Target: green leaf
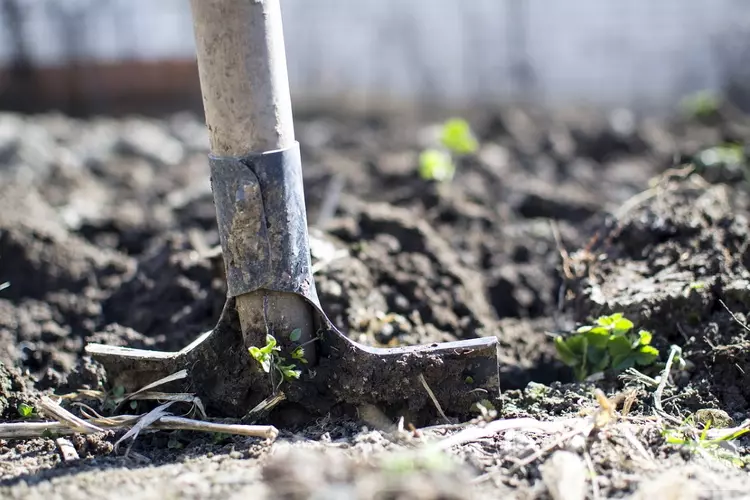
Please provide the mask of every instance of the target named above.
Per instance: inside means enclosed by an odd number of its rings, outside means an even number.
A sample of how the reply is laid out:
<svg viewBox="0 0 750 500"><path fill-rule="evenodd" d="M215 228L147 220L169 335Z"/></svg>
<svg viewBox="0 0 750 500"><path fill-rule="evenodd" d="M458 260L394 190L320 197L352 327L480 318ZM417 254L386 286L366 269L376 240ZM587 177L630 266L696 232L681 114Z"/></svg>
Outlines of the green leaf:
<svg viewBox="0 0 750 500"><path fill-rule="evenodd" d="M607 345L607 348L610 354L615 358L619 356L626 355L630 355L632 351L632 346L630 341L626 337L613 335L611 336Z"/></svg>
<svg viewBox="0 0 750 500"><path fill-rule="evenodd" d="M606 328L602 327L596 327L589 331L584 334L590 345L597 348L604 348L608 344L610 337L610 333Z"/></svg>
<svg viewBox="0 0 750 500"><path fill-rule="evenodd" d="M263 358L259 360L259 361L264 372L269 373L270 373L271 365L271 361L272 361L270 356L264 356Z"/></svg>
<svg viewBox="0 0 750 500"><path fill-rule="evenodd" d="M125 390L124 386L120 385L117 385L113 390L113 397L117 399L121 398L125 395Z"/></svg>
<svg viewBox="0 0 750 500"><path fill-rule="evenodd" d="M270 353L264 351L265 348L260 349L252 345L248 350L250 354L261 366L264 372L268 373L270 372L272 357Z"/></svg>
<svg viewBox="0 0 750 500"><path fill-rule="evenodd" d="M293 330L292 331L289 336L290 341L295 342L299 341L301 337L303 331L299 328L297 328Z"/></svg>
<svg viewBox="0 0 750 500"><path fill-rule="evenodd" d="M20 403L17 407L18 414L23 418L28 418L32 416L34 412L34 407L25 403Z"/></svg>
<svg viewBox="0 0 750 500"><path fill-rule="evenodd" d="M633 322L625 318L619 318L613 322L612 327L615 333L619 333L623 334L629 332L634 326Z"/></svg>
<svg viewBox="0 0 750 500"><path fill-rule="evenodd" d="M652 336L651 332L644 330L640 330L639 333L639 339L638 343L643 346L649 345L650 344L652 340Z"/></svg>
<svg viewBox="0 0 750 500"><path fill-rule="evenodd" d="M470 126L467 121L459 118L453 118L444 123L441 134L441 141L444 146L456 154L467 154L474 153L478 148L478 143L471 130Z"/></svg>
<svg viewBox="0 0 750 500"><path fill-rule="evenodd" d="M607 350L600 348L596 348L592 346L588 350L587 357L590 367L590 371L594 373L605 370L608 365L610 358Z"/></svg>
<svg viewBox="0 0 750 500"><path fill-rule="evenodd" d="M278 367L285 380L295 379L299 379L301 375L301 371L296 369L294 365L279 365Z"/></svg>
<svg viewBox="0 0 750 500"><path fill-rule="evenodd" d="M615 322L623 317L623 313L615 313L608 316L602 316L598 318L595 322L597 325L602 326L608 327L614 324Z"/></svg>
<svg viewBox="0 0 750 500"><path fill-rule="evenodd" d="M634 354L631 352L627 352L613 356L611 366L614 371L623 371L629 368L633 367L636 361Z"/></svg>
<svg viewBox="0 0 750 500"><path fill-rule="evenodd" d="M455 173L455 166L450 155L446 152L435 149L427 149L420 154L419 161L419 173L422 178L426 180L432 180L440 182L448 181L452 179Z"/></svg>
<svg viewBox="0 0 750 500"><path fill-rule="evenodd" d="M566 345L579 359L583 359L588 347L588 342L587 338L583 335L575 335L570 337L565 340Z"/></svg>
<svg viewBox="0 0 750 500"><path fill-rule="evenodd" d="M306 361L304 349L302 346L298 346L291 354L292 358L297 360L303 363L303 364L307 364L307 359Z"/></svg>
<svg viewBox="0 0 750 500"><path fill-rule="evenodd" d="M655 348L651 346L641 346L635 354L635 360L638 365L645 366L652 364L659 356L659 351Z"/></svg>
<svg viewBox="0 0 750 500"><path fill-rule="evenodd" d="M586 354L586 358L591 366L591 367L595 367L602 363L602 361L609 361L609 353L604 349L597 348L593 346L591 346Z"/></svg>
<svg viewBox="0 0 750 500"><path fill-rule="evenodd" d="M260 347L260 351L265 354L271 354L275 350L279 350L275 337L271 335L266 335L266 345L261 348Z"/></svg>
<svg viewBox="0 0 750 500"><path fill-rule="evenodd" d="M559 336L554 339L556 349L559 357L562 362L568 366L572 367L580 364L580 359L568 346L565 339Z"/></svg>

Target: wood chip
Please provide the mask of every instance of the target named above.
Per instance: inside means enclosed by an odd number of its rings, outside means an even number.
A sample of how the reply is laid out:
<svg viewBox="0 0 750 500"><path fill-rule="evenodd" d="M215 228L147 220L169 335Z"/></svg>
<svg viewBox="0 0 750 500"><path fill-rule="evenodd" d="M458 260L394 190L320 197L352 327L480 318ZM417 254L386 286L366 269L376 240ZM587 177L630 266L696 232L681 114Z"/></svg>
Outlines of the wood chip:
<svg viewBox="0 0 750 500"><path fill-rule="evenodd" d="M72 462L80 459L80 458L72 443L68 440L64 438L57 438L55 441L57 445L61 455L64 462Z"/></svg>

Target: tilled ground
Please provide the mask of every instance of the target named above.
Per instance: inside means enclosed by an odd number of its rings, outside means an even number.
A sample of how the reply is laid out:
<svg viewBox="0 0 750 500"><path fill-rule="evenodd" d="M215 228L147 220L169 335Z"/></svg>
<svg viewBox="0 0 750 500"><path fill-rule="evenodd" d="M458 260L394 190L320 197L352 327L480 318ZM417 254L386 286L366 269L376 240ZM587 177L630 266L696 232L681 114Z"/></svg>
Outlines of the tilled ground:
<svg viewBox="0 0 750 500"><path fill-rule="evenodd" d="M741 495L750 485L743 468L744 440L723 448L732 458L700 446L678 446L665 443L663 422L654 419L653 386L608 375L593 384L572 383L571 372L557 360L551 334L603 313L620 312L652 332L664 359L671 345L680 345L689 368L674 375L664 392L664 410L679 420L703 409L721 409L738 425L748 417L748 328L743 325L750 306L750 252L744 176L719 166L698 177L676 168L706 148L750 138L750 127L740 119L637 121L622 112L609 116L582 111L554 114L510 109L469 114L482 146L477 155L460 161L454 181L440 185L419 178L416 160L431 131L429 124L398 117L299 116L298 121L318 293L329 317L352 338L374 345L403 345L497 335L502 348L502 399L495 402L500 417L557 422L562 428L508 428L448 448L445 453L424 446L452 435L452 428L394 432L363 416L359 421L326 418L283 431L277 442L166 432L141 435L127 458L112 445L123 433L70 438L81 459L64 463L54 440L0 441L0 497L20 498L97 496L159 498L220 498L252 495L263 498L475 498L508 495L520 498L577 498L603 496L707 498ZM0 418L17 422L19 402L35 402L38 395L98 387L105 377L82 352L88 342L177 351L216 323L225 299L221 257L211 250L219 243L205 157L207 141L203 125L195 116L179 115L158 121L134 118L74 120L59 116L0 115L0 283L11 283L0 295ZM628 418L610 419L573 437L595 412L606 413L591 393L596 385L612 396L631 389L636 397Z"/></svg>

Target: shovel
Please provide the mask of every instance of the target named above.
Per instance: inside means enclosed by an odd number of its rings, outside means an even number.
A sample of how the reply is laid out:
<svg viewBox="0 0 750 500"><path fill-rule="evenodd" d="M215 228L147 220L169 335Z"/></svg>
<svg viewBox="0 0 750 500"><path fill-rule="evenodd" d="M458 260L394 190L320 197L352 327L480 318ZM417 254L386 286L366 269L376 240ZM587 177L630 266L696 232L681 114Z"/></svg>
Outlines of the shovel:
<svg viewBox="0 0 750 500"><path fill-rule="evenodd" d="M346 412L373 406L387 416L408 415L412 422L428 422L441 415L465 416L477 401L499 397L499 370L496 337L396 348L373 348L350 340L331 323L320 305L312 273L299 146L295 141L279 0L191 0L202 95L211 148L209 158L211 181L229 294L217 326L178 352L163 352L90 344L85 351L104 366L111 384L132 391L185 369L187 376L171 385L176 390L195 393L212 412L227 416L242 416L276 397L312 415Z"/></svg>

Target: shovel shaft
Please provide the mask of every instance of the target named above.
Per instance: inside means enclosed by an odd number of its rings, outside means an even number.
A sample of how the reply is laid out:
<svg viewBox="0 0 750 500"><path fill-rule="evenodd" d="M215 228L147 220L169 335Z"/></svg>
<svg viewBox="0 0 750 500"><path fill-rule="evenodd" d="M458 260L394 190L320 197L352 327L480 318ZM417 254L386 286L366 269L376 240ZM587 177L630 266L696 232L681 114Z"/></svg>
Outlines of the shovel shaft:
<svg viewBox="0 0 750 500"><path fill-rule="evenodd" d="M262 152L290 147L295 140L280 7L279 0L191 0L198 65L204 106L212 153L224 156L241 156L254 152Z"/></svg>
<svg viewBox="0 0 750 500"><path fill-rule="evenodd" d="M217 156L236 157L288 148L295 143L295 139L279 0L191 0L198 65L205 114L212 154ZM296 329L302 329L302 342L313 337L313 322L310 307L303 299L293 294L262 289L238 296L236 303L246 345L263 345L266 332L282 335ZM254 238L249 235L239 235L244 238Z"/></svg>

